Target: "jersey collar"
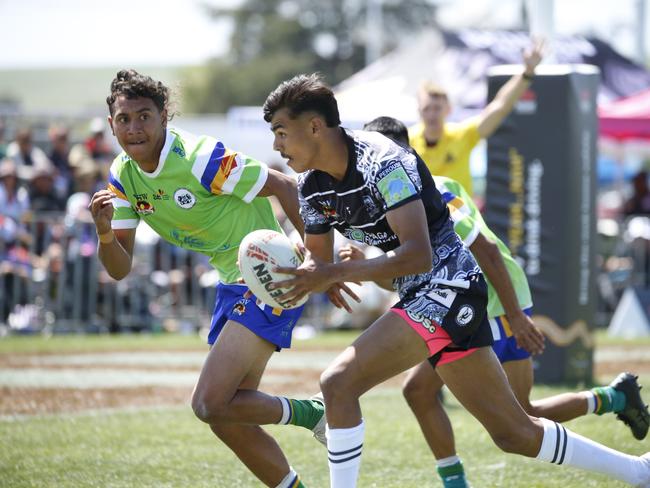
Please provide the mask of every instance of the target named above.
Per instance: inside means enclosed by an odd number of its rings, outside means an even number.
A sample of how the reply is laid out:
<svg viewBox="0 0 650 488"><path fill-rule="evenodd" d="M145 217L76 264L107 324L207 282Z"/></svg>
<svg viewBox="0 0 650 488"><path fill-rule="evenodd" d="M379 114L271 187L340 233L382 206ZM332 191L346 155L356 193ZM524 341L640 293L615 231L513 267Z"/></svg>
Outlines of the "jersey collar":
<svg viewBox="0 0 650 488"><path fill-rule="evenodd" d="M163 169L165 162L170 151L175 138L175 135L166 127L166 133L165 142L160 154L159 163L156 168L153 172L148 172L142 171L142 174L148 177L153 178L157 177Z"/></svg>

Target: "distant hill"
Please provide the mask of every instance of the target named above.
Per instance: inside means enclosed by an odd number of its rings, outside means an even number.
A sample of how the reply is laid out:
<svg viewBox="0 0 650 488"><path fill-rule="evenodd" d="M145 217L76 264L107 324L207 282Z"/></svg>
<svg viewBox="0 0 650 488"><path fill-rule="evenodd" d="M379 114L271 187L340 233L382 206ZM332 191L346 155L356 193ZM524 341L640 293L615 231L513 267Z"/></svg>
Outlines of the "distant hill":
<svg viewBox="0 0 650 488"><path fill-rule="evenodd" d="M27 112L58 112L67 114L90 113L105 114L105 99L108 94L111 81L120 67L106 67L102 68L23 69L7 70L0 69L0 101L17 100L21 110ZM143 67L133 66L139 71L162 81L170 87L177 87L185 71L192 68L187 66Z"/></svg>

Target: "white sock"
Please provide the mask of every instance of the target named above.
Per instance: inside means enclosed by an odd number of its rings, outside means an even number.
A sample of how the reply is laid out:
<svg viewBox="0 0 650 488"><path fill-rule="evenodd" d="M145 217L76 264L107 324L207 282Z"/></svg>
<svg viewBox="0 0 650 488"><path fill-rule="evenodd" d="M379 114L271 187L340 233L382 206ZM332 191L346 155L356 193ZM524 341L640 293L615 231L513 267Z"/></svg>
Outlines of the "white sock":
<svg viewBox="0 0 650 488"><path fill-rule="evenodd" d="M344 429L330 429L328 424L326 427L326 432L330 477L330 484L331 488L355 488L357 481L361 460L365 426L363 421L356 427Z"/></svg>
<svg viewBox="0 0 650 488"><path fill-rule="evenodd" d="M292 467L290 467L290 471L277 486L276 488L291 488L297 485L299 481L299 477Z"/></svg>
<svg viewBox="0 0 650 488"><path fill-rule="evenodd" d="M436 466L442 468L446 467L451 466L460 462L460 458L456 455L452 456L436 460Z"/></svg>
<svg viewBox="0 0 650 488"><path fill-rule="evenodd" d="M562 465L577 467L586 470L602 473L614 478L634 485L640 483L648 473L648 468L646 464L640 457L628 455L614 450L572 432L568 430L560 424L542 418L544 425L544 435L539 453L536 458L540 460Z"/></svg>
<svg viewBox="0 0 650 488"><path fill-rule="evenodd" d="M292 411L289 400L287 398L278 396L277 398L280 402L282 406L282 416L278 423L282 425L286 425L291 421Z"/></svg>

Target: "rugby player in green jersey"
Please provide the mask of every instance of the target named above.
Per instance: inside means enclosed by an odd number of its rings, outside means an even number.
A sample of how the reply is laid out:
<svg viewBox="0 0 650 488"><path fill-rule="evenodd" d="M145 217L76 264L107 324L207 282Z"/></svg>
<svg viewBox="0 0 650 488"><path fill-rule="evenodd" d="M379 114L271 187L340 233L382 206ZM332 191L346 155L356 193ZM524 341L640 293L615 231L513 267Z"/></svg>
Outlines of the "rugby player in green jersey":
<svg viewBox="0 0 650 488"><path fill-rule="evenodd" d="M298 199L294 180L249 157L227 148L216 138L194 135L169 126L169 90L163 84L131 70L117 72L107 99L110 128L123 150L112 163L107 189L94 194L90 206L100 242L98 255L109 274L119 281L131 271L136 227L141 219L164 239L175 245L207 255L221 276L208 341L211 346L193 393L192 407L197 417L209 425L211 429L266 486L283 488L303 486L275 440L259 426L276 423L300 425L324 440L323 401L289 399L265 394L257 389L272 352L290 347L292 330L303 308L288 310L274 309L258 301L239 280L237 257L239 243L249 232L259 229L281 230L267 197L274 195L301 236L304 229L298 210ZM347 307L338 286L330 289L330 297L336 306Z"/></svg>

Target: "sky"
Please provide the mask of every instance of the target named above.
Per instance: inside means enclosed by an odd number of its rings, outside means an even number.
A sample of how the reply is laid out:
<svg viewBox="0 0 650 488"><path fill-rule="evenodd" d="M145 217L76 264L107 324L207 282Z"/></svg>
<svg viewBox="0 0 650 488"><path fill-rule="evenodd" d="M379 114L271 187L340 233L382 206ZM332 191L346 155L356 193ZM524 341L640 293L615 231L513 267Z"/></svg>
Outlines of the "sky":
<svg viewBox="0 0 650 488"><path fill-rule="evenodd" d="M243 0L0 0L0 17L2 24L0 31L0 69L29 68L94 67L124 65L169 65L196 64L227 52L231 25L225 21L216 22L210 19L202 7L203 4L231 6L239 3ZM594 33L613 43L618 50L629 56L634 56L634 38L635 4L640 0L555 0L555 28L558 33ZM507 27L515 25L520 10L521 0L436 0L441 4L439 20L447 27ZM644 0L646 4L646 18L650 27L650 0ZM646 37L646 53L650 56L650 35Z"/></svg>
<svg viewBox="0 0 650 488"><path fill-rule="evenodd" d="M203 4L232 5L236 0L0 0L0 16L2 27L0 31L0 69L15 68L46 68L130 65L163 65L196 64L227 52L231 28L228 22L211 20L202 8Z"/></svg>

